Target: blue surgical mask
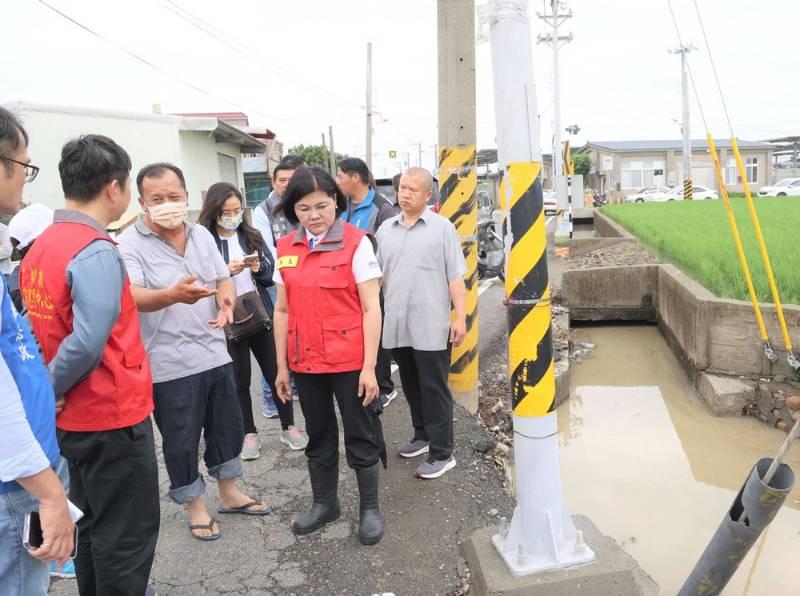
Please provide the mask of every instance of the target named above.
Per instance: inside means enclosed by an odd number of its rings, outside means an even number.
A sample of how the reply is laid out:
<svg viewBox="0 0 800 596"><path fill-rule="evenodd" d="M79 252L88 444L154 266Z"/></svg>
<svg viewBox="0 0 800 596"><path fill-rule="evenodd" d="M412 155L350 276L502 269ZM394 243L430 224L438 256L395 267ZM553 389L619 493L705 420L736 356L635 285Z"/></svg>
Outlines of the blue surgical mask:
<svg viewBox="0 0 800 596"><path fill-rule="evenodd" d="M235 217L225 216L218 218L217 223L219 226L228 231L234 231L238 229L242 222L243 218L241 213Z"/></svg>

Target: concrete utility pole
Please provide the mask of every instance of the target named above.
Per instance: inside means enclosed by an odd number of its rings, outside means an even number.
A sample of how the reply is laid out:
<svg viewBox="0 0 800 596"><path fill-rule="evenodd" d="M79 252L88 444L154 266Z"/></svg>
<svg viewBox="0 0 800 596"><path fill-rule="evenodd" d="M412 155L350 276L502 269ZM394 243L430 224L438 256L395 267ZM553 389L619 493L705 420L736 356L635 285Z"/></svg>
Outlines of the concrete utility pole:
<svg viewBox="0 0 800 596"><path fill-rule="evenodd" d="M489 17L499 164L505 171L501 191L501 204L508 218L506 291L509 329L508 368L513 409L514 453L518 505L509 526L504 518L492 541L513 575L519 576L586 563L594 560L594 555L575 526L562 499L558 452L559 445L555 396L555 377L552 342L550 297L541 177L542 164L527 0L489 0ZM554 149L554 159L561 147Z"/></svg>
<svg viewBox="0 0 800 596"><path fill-rule="evenodd" d="M692 200L692 194L691 153L690 117L687 54L696 49L692 44L680 46L674 50L670 50L670 53L676 54L680 54L681 59L682 110L683 114L682 123L683 145L683 173L684 195L684 200Z"/></svg>
<svg viewBox="0 0 800 596"><path fill-rule="evenodd" d="M563 163L561 153L562 148L561 141L560 71L559 56L560 44L572 42L573 37L572 33L566 36L559 36L559 27L574 15L571 9L566 12L560 12L566 8L566 3L559 0L550 0L551 14L538 14L539 18L552 28L552 32L545 35L538 35L537 43L549 43L552 47L553 69L553 88L554 116L553 147L552 151L553 175L556 191L559 195L559 201L561 191L559 181L563 176Z"/></svg>
<svg viewBox="0 0 800 596"><path fill-rule="evenodd" d="M477 223L476 191L477 187L475 76L475 8L473 0L438 0L438 115L439 133L438 154L441 207L440 214L451 219L459 234L467 265L465 280L467 290L466 337L461 346L453 347L450 377L450 383L455 399L473 413L478 409L478 342Z"/></svg>
<svg viewBox="0 0 800 596"><path fill-rule="evenodd" d="M366 162L368 167L372 172L372 137L373 133L372 120L373 113L372 108L372 44L368 41L367 48L367 71L366 94Z"/></svg>
<svg viewBox="0 0 800 596"><path fill-rule="evenodd" d="M335 154L334 149L334 143L333 130L332 125L329 125L329 154L330 170L331 176L335 177L336 175L337 166Z"/></svg>

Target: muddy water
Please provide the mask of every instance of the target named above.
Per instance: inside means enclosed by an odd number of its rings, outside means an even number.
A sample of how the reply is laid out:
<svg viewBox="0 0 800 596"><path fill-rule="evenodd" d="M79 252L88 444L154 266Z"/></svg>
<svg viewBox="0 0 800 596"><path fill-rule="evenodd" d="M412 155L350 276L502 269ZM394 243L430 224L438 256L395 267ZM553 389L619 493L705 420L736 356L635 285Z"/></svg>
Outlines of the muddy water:
<svg viewBox="0 0 800 596"><path fill-rule="evenodd" d="M560 450L564 497L571 512L587 514L603 532L617 540L660 585L662 594L676 594L730 505L753 464L761 457L774 455L786 435L749 418L714 418L697 397L656 327L603 327L577 329L577 340L597 344L593 354L572 368L573 397L559 408ZM725 596L797 596L800 592L800 489L796 486L783 508L748 556L724 592ZM786 461L800 477L800 445L795 445Z"/></svg>

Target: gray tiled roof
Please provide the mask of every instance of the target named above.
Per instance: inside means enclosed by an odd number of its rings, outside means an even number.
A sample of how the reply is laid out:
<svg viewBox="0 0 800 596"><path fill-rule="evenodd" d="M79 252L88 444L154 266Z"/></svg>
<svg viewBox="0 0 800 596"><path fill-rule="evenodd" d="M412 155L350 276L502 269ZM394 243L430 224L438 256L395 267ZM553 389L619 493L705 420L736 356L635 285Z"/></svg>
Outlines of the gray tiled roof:
<svg viewBox="0 0 800 596"><path fill-rule="evenodd" d="M588 141L584 148L588 147L605 149L618 152L631 151L651 151L682 150L682 140L636 140L634 141ZM774 147L768 143L742 140L738 140L738 144L741 149L747 148L752 149L760 148L765 150ZM705 139L696 139L691 141L692 149L708 149L707 142ZM715 139L714 143L718 149L723 148L730 148L731 144L729 139Z"/></svg>

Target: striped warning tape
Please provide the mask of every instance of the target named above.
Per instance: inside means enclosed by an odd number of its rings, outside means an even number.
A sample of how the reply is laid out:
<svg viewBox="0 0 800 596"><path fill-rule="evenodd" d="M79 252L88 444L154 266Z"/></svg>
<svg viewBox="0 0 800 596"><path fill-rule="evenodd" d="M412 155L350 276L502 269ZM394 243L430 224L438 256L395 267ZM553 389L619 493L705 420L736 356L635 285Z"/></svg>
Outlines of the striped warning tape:
<svg viewBox="0 0 800 596"><path fill-rule="evenodd" d="M552 343L550 294L547 265L545 219L540 173L542 163L525 162L509 164L504 190L508 198L511 245L508 257L508 270L506 280L506 293L508 297L509 366L513 408L516 415L529 417L544 416L554 410L555 380Z"/></svg>
<svg viewBox="0 0 800 596"><path fill-rule="evenodd" d="M439 155L440 213L454 224L461 239L463 252L467 266L465 281L467 291L466 308L466 336L461 346L453 347L450 376L450 384L453 390L461 392L476 391L478 381L478 332L477 309L478 302L477 241L477 167L475 146L442 147Z"/></svg>
<svg viewBox="0 0 800 596"><path fill-rule="evenodd" d="M693 197L692 192L693 183L691 178L689 178L684 180L683 187L684 185L684 191L683 196L684 200L692 200Z"/></svg>

